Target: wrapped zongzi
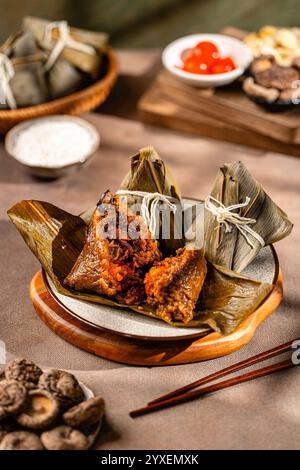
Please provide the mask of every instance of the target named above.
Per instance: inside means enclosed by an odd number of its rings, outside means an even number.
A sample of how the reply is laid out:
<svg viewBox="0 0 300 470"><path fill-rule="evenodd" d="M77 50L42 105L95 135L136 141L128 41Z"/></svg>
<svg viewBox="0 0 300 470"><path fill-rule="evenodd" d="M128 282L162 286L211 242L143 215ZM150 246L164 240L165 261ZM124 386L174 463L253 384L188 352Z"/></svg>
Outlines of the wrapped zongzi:
<svg viewBox="0 0 300 470"><path fill-rule="evenodd" d="M149 146L140 150L140 152L131 158L131 169L121 184L119 193L126 196L128 205L141 205L145 197L149 197L149 193L153 193L157 195L158 202L160 202L159 195L166 196L165 204L163 196L161 199L162 203L160 208L153 203L149 210L156 210L155 215L157 221L155 234L151 234L158 238L160 247L164 255L174 254L177 249L184 246L185 241L183 232L182 211L180 192L175 181L166 166L153 147ZM168 201L172 203L168 207Z"/></svg>
<svg viewBox="0 0 300 470"><path fill-rule="evenodd" d="M102 53L107 51L108 35L105 33L88 31L76 28L69 28L68 24L64 21L51 23L50 21L30 16L26 16L23 21L23 29L32 33L36 40L42 48L51 54L60 40L62 46L60 54L55 54L51 60L51 67L60 56L84 72L88 73L96 78L98 75L102 60Z"/></svg>
<svg viewBox="0 0 300 470"><path fill-rule="evenodd" d="M240 273L256 256L263 246L271 244L284 238L291 232L293 226L286 215L272 200L265 192L261 186L253 177L241 161L230 164L225 164L219 171L210 197L206 198L205 207L205 256L212 263L226 267Z"/></svg>

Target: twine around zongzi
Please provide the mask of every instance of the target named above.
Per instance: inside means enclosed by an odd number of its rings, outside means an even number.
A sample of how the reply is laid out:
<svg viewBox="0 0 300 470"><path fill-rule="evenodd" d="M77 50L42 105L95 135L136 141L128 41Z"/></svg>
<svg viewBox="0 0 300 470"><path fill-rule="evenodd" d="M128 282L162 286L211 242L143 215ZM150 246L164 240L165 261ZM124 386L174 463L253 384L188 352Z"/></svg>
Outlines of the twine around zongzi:
<svg viewBox="0 0 300 470"><path fill-rule="evenodd" d="M157 192L152 193L148 192L138 191L124 190L120 190L115 194L120 195L131 196L137 196L142 197L141 210L141 214L152 236L155 237L156 233L157 225L157 216L156 212L158 207L161 203L167 204L171 211L175 213L177 208L175 204L171 201L177 201L176 199L170 196L167 196Z"/></svg>
<svg viewBox="0 0 300 470"><path fill-rule="evenodd" d="M205 200L205 209L209 211L213 214L220 225L225 225L225 233L231 232L233 226L235 226L244 237L249 245L254 249L254 243L250 240L249 235L250 235L254 238L260 243L262 247L266 245L262 237L249 226L256 223L256 219L244 217L233 211L247 206L251 200L247 196L245 202L238 204L226 206L212 196L208 196Z"/></svg>
<svg viewBox="0 0 300 470"><path fill-rule="evenodd" d="M0 99L3 103L8 105L10 109L16 109L17 107L16 101L11 88L10 83L11 79L14 77L15 73L13 65L10 59L4 53L0 53Z"/></svg>
<svg viewBox="0 0 300 470"><path fill-rule="evenodd" d="M49 71L53 66L63 51L65 47L68 47L75 50L91 55L95 55L95 49L91 46L87 44L84 44L72 38L70 34L70 27L66 21L55 21L57 22L52 22L47 25L44 32L44 42L49 48L52 47L52 33L54 29L58 29L58 38L53 48L45 65L45 70Z"/></svg>

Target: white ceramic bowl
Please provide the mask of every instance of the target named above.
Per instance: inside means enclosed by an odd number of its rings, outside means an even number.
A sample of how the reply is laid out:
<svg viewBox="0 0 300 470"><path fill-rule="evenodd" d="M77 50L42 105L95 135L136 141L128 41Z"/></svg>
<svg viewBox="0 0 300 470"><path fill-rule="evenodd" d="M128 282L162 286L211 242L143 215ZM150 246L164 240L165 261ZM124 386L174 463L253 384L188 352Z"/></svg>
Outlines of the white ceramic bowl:
<svg viewBox="0 0 300 470"><path fill-rule="evenodd" d="M241 76L252 61L252 54L250 48L240 40L228 36L217 34L194 34L177 39L169 44L164 50L162 54L162 61L165 68L173 75L185 83L198 87L215 87L227 85ZM192 48L201 41L209 41L215 44L218 48L222 57L229 56L233 59L237 67L232 71L220 74L197 74L183 71L179 68L182 64L182 60L181 55L184 50Z"/></svg>
<svg viewBox="0 0 300 470"><path fill-rule="evenodd" d="M23 121L15 126L6 134L5 143L6 151L24 168L31 174L37 177L47 179L54 179L65 175L86 165L94 154L99 146L100 142L100 136L97 130L92 124L85 120L76 116L62 115L52 115L39 118ZM82 128L90 135L91 141L90 148L83 154L71 163L67 163L62 160L59 164L47 165L30 163L25 159L20 156L16 150L16 146L18 139L23 132L39 123L44 122L59 122L62 127L65 122L71 122Z"/></svg>

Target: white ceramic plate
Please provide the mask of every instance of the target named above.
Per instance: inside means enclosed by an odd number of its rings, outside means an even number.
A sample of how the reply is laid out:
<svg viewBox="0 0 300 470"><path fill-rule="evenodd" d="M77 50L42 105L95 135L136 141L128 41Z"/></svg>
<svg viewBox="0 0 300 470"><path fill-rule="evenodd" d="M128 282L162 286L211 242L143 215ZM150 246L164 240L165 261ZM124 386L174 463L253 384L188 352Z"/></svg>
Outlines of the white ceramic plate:
<svg viewBox="0 0 300 470"><path fill-rule="evenodd" d="M227 85L235 80L242 75L252 60L252 54L250 48L244 43L238 39L223 35L217 34L194 34L177 39L169 44L164 50L162 54L162 61L165 68L173 75L180 80L188 84L198 87L214 87ZM179 68L182 64L181 54L184 50L192 48L201 41L209 41L215 44L218 48L222 57L229 56L233 58L237 68L230 72L219 74L209 74L205 75L186 72Z"/></svg>
<svg viewBox="0 0 300 470"><path fill-rule="evenodd" d="M206 334L209 328L205 327L198 328L180 327L173 327L169 325L161 320L148 317L128 309L111 307L77 299L60 294L56 289L50 278L46 274L45 278L47 287L50 293L64 309L77 318L95 327L105 329L123 335L142 339L157 340L166 340L185 339ZM255 259L243 272L243 274L266 283L274 283L278 274L278 262L275 250L269 246L263 248ZM191 200L183 199L183 202L192 202ZM197 202L199 204L203 207L203 203ZM203 210L200 214L203 218Z"/></svg>

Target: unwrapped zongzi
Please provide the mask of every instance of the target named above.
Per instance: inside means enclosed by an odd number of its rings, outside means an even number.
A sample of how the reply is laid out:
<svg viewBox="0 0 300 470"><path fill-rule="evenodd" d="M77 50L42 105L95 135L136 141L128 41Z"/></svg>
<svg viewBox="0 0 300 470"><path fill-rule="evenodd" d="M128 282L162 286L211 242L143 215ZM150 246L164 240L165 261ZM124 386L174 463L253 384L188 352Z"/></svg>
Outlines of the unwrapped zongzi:
<svg viewBox="0 0 300 470"><path fill-rule="evenodd" d="M144 283L144 270L152 265L154 261L159 260L161 255L158 249L157 241L152 240L142 218L129 214L126 207L122 207L119 197L107 191L97 205L90 223L84 247L80 255L64 283L68 286L79 291L90 291L116 298L119 302L130 305L141 303L145 298Z"/></svg>
<svg viewBox="0 0 300 470"><path fill-rule="evenodd" d="M204 256L203 250L194 249L185 247L177 250L176 256L167 258L155 264L146 275L145 280L145 284L148 304L156 308L156 314L161 318L168 322L175 321L182 321L187 324L193 317L193 311L205 279L206 273L206 262Z"/></svg>

